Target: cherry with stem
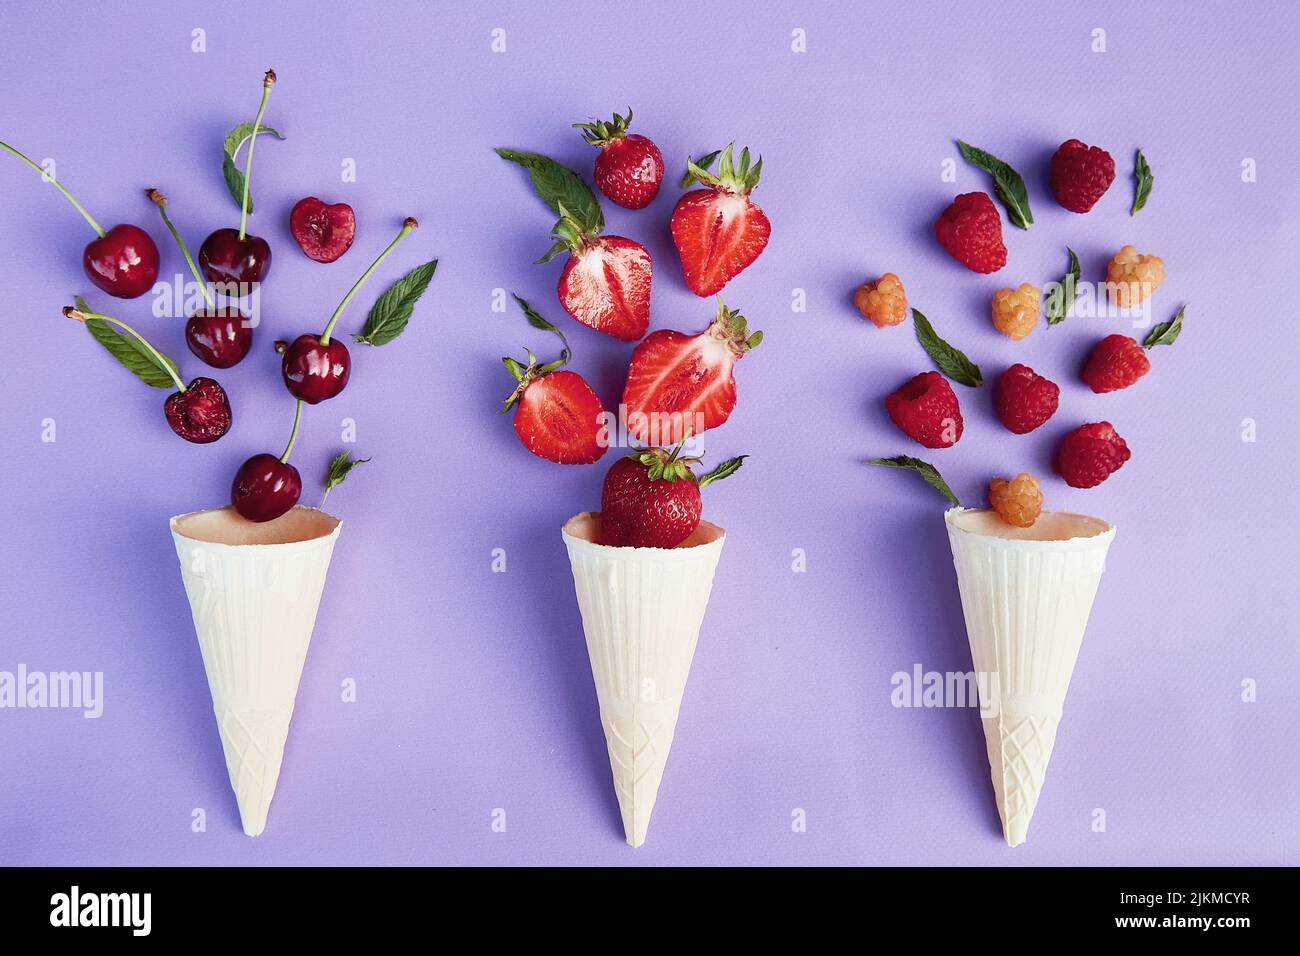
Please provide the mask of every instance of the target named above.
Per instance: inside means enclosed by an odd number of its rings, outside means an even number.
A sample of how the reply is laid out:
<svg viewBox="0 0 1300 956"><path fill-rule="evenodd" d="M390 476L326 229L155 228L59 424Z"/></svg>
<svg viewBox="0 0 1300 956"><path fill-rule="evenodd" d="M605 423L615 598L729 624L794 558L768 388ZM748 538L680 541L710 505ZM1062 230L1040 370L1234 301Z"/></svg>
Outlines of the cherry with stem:
<svg viewBox="0 0 1300 956"><path fill-rule="evenodd" d="M335 310L320 335L301 334L283 352L281 372L287 389L297 398L314 405L338 395L346 386L350 373L350 353L343 343L331 337L337 323L347 305L373 272L418 224L414 218L407 217L397 235L353 285Z"/></svg>
<svg viewBox="0 0 1300 956"><path fill-rule="evenodd" d="M237 471L231 487L231 503L238 514L251 521L264 522L278 518L294 507L299 501L302 485L299 471L287 462L295 444L301 417L302 400L295 402L295 413L291 433L284 452L278 457L268 453L255 455L246 460Z"/></svg>
<svg viewBox="0 0 1300 956"><path fill-rule="evenodd" d="M214 368L229 368L239 363L249 352L252 342L252 329L245 314L234 304L218 306L208 285L195 264L182 237L172 222L166 210L167 200L156 188L145 189L146 195L157 207L164 224L175 240L207 303L207 307L196 310L187 320L185 330L186 343L193 355Z"/></svg>
<svg viewBox="0 0 1300 956"><path fill-rule="evenodd" d="M246 153L239 229L225 228L217 230L207 237L200 248L199 263L205 276L231 294L263 280L268 273L271 260L270 246L264 239L247 233L248 199L254 148L271 91L276 81L275 70L268 69L264 75L261 100L251 131Z"/></svg>
<svg viewBox="0 0 1300 956"><path fill-rule="evenodd" d="M159 257L157 247L147 232L133 224L119 224L106 231L64 187L40 165L7 143L0 142L0 148L14 156L36 171L59 191L77 210L96 233L96 238L85 246L82 263L85 273L92 283L108 294L120 298L135 298L151 290L158 275Z"/></svg>
<svg viewBox="0 0 1300 956"><path fill-rule="evenodd" d="M154 348L140 333L126 323L106 314L85 311L69 306L62 310L64 316L85 323L92 320L108 323L121 329L134 340L157 368L165 371L178 390L164 401L164 415L171 429L179 436L193 443L205 444L213 442L224 436L231 426L232 414L228 399L222 386L213 379L202 377L194 378L188 386L183 383L171 362Z"/></svg>

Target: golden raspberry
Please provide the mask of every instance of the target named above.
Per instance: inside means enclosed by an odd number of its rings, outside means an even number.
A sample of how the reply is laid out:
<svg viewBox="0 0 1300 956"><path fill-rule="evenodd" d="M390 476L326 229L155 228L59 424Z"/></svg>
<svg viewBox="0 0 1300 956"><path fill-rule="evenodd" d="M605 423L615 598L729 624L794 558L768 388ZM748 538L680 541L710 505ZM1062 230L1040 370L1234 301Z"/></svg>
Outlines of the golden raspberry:
<svg viewBox="0 0 1300 956"><path fill-rule="evenodd" d="M873 322L877 327L896 326L905 320L907 312L907 301L904 288L898 276L892 273L886 273L877 280L866 282L855 291L854 303L864 317Z"/></svg>
<svg viewBox="0 0 1300 956"><path fill-rule="evenodd" d="M1133 245L1124 245L1109 262L1106 275L1107 289L1112 301L1125 309L1140 303L1152 292L1161 285L1164 279L1164 265L1162 259L1154 255L1139 254Z"/></svg>
<svg viewBox="0 0 1300 956"><path fill-rule="evenodd" d="M1040 292L1038 288L1028 283L1023 283L1014 290L1007 288L997 290L992 301L992 321L997 330L1014 340L1023 339L1031 333L1038 321L1040 306Z"/></svg>
<svg viewBox="0 0 1300 956"><path fill-rule="evenodd" d="M988 495L990 504L1003 521L1016 527L1027 528L1032 526L1041 512L1043 497L1036 479L1027 473L1021 473L1009 481L1001 478L995 478L990 482Z"/></svg>

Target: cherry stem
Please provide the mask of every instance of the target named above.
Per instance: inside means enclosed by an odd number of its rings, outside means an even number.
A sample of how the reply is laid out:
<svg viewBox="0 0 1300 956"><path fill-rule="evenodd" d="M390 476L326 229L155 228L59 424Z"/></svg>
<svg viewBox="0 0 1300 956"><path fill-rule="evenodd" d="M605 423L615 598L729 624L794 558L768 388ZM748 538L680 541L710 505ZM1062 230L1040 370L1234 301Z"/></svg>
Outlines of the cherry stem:
<svg viewBox="0 0 1300 956"><path fill-rule="evenodd" d="M129 325L113 317L101 313L85 312L71 308L64 308L65 316L84 322L89 319L96 319L108 322L124 330L140 343L152 357L155 362L160 368L165 369L177 387L178 391L185 392L187 388L180 379L171 365L144 337Z"/></svg>
<svg viewBox="0 0 1300 956"><path fill-rule="evenodd" d="M268 70L265 75L261 100L253 125L253 130L249 139L245 163L244 179L241 203L241 216L239 234L238 238L242 241L245 237L252 163L254 148L263 115L276 77L273 70Z"/></svg>
<svg viewBox="0 0 1300 956"><path fill-rule="evenodd" d="M290 436L286 447L279 459L281 463L286 463L295 444L298 431L303 401L299 398L296 403L294 420Z"/></svg>
<svg viewBox="0 0 1300 956"><path fill-rule="evenodd" d="M417 221L413 218L408 217L404 222L401 230L395 238L365 271L351 288L335 310L319 339L320 344L325 345L329 344L332 331L343 311L355 294L366 281L373 271L379 266L406 235L418 226Z"/></svg>
<svg viewBox="0 0 1300 956"><path fill-rule="evenodd" d="M149 199L157 205L163 222L175 240L185 259L209 306L214 309L216 308L215 300L209 291L206 283L198 270L184 241L170 219L165 208L167 202L166 198L154 188L149 188L144 191Z"/></svg>
<svg viewBox="0 0 1300 956"><path fill-rule="evenodd" d="M0 141L0 147L12 154L41 174L42 178L53 185L69 200L101 238L105 237L105 231L100 226L62 185L42 167L21 152L5 143Z"/></svg>

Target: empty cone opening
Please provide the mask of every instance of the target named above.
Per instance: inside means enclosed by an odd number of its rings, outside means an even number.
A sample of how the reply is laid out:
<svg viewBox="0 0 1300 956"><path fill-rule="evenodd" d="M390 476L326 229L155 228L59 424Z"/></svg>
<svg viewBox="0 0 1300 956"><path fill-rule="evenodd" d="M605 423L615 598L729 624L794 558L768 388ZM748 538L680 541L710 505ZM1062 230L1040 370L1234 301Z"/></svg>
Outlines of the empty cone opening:
<svg viewBox="0 0 1300 956"><path fill-rule="evenodd" d="M657 552L670 553L720 542L725 536L725 529L703 520L692 535L674 549L612 547L600 544L601 514L597 512L584 512L575 516L565 523L562 530L565 537L585 542L598 548L606 549L612 552Z"/></svg>
<svg viewBox="0 0 1300 956"><path fill-rule="evenodd" d="M268 522L253 522L243 518L230 506L177 516L171 519L171 528L176 534L193 541L230 546L282 545L328 538L341 524L340 519L319 510L298 505L282 516Z"/></svg>
<svg viewBox="0 0 1300 956"><path fill-rule="evenodd" d="M1067 512L1044 511L1030 528L1021 528L1006 523L992 509L971 509L953 508L945 516L949 529L977 536L1019 541L1062 542L1095 538L1113 530L1113 525L1100 518Z"/></svg>

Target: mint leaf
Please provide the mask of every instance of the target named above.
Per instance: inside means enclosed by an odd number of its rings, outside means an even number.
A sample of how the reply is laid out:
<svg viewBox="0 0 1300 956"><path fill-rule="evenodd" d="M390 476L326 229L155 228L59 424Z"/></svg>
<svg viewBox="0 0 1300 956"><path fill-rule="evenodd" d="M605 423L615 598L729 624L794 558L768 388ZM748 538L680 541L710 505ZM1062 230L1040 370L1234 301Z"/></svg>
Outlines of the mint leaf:
<svg viewBox="0 0 1300 956"><path fill-rule="evenodd" d="M517 151L505 148L496 148L497 155L528 169L535 192L557 215L561 215L560 206L564 206L586 233L599 233L604 227L604 219L598 199L578 174L542 154Z"/></svg>
<svg viewBox="0 0 1300 956"><path fill-rule="evenodd" d="M1182 330L1183 320L1186 306L1184 305L1178 311L1172 320L1155 326L1144 341L1144 347L1150 349L1159 345L1172 345L1178 338Z"/></svg>
<svg viewBox="0 0 1300 956"><path fill-rule="evenodd" d="M1021 176L1010 166L990 153L971 146L960 140L956 140L962 155L968 162L992 175L996 194L1006 209L1010 221L1026 231L1033 222L1033 217L1029 206L1027 189Z"/></svg>
<svg viewBox="0 0 1300 956"><path fill-rule="evenodd" d="M1154 180L1148 163L1140 148L1136 153L1134 174L1136 182L1135 196L1129 215L1134 215L1145 206L1150 194Z"/></svg>
<svg viewBox="0 0 1300 956"><path fill-rule="evenodd" d="M397 338L405 328L412 314L416 303L426 290L436 269L439 260L435 259L411 270L382 294L371 309L361 333L353 336L355 342L375 346L381 346Z"/></svg>
<svg viewBox="0 0 1300 956"><path fill-rule="evenodd" d="M934 361L941 372L954 381L969 387L978 387L983 385L982 375L978 366L972 362L960 351L939 337L928 320L919 310L913 309L912 313L918 341Z"/></svg>
<svg viewBox="0 0 1300 956"><path fill-rule="evenodd" d="M167 366L175 373L178 369L173 361L161 353L157 355L167 365L162 365L148 349L130 334L120 333L109 323L101 319L87 319L84 323L90 334L120 363L149 386L162 389L174 389L176 383ZM88 305L84 297L78 296L74 300L77 310L83 313L92 313L96 311Z"/></svg>
<svg viewBox="0 0 1300 956"><path fill-rule="evenodd" d="M747 455L742 455L723 462L712 471L700 477L697 482L698 486L702 489L711 483L726 478L738 471Z"/></svg>
<svg viewBox="0 0 1300 956"><path fill-rule="evenodd" d="M238 151L253 133L254 125L250 122L239 124L226 135L223 144L222 173L229 191L238 206L243 202L244 174L235 161ZM286 137L272 127L262 125L257 128L259 134L270 134L281 141ZM248 202L248 213L253 213L253 199L250 191Z"/></svg>
<svg viewBox="0 0 1300 956"><path fill-rule="evenodd" d="M322 508L330 491L345 480L353 469L359 465L370 461L370 458L362 459L351 459L349 451L343 451L331 461L326 478L325 491L321 502Z"/></svg>
<svg viewBox="0 0 1300 956"><path fill-rule="evenodd" d="M562 331L539 314L528 301L516 294L511 294L521 308L531 326L540 330L552 332L559 337L562 343L562 349L560 358L550 370L561 367L571 359L571 351L566 337Z"/></svg>
<svg viewBox="0 0 1300 956"><path fill-rule="evenodd" d="M1081 280L1081 271L1080 262L1076 253L1068 246L1069 264L1066 273L1049 295L1046 306L1046 320L1049 327L1064 321L1071 306L1080 293L1079 284Z"/></svg>
<svg viewBox="0 0 1300 956"><path fill-rule="evenodd" d="M934 466L922 460L904 455L900 455L890 458L877 458L868 460L866 463L915 471L932 487L942 495L954 506L960 506L960 502Z"/></svg>

